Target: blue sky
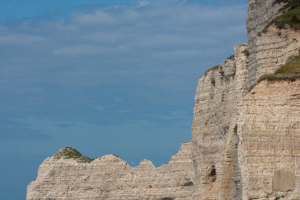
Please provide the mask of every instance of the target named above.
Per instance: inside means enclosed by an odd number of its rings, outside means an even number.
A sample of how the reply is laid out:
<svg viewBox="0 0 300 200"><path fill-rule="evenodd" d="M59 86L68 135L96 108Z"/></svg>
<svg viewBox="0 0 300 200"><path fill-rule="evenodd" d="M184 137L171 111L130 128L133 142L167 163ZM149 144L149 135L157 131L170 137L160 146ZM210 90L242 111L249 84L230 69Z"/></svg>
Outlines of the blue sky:
<svg viewBox="0 0 300 200"><path fill-rule="evenodd" d="M0 139L0 167L1 187L0 199L12 200L25 199L27 184L36 177L39 164L65 146L72 146L85 155L93 158L109 154L116 154L135 167L144 158L151 160L157 167L168 162L171 156L177 153L182 143L190 140L194 99L198 79L205 70L220 63L232 54L234 45L247 42L245 23L247 4L245 0L188 1L174 0L142 1L122 0L116 1L76 0L72 1L56 0L0 0Z"/></svg>

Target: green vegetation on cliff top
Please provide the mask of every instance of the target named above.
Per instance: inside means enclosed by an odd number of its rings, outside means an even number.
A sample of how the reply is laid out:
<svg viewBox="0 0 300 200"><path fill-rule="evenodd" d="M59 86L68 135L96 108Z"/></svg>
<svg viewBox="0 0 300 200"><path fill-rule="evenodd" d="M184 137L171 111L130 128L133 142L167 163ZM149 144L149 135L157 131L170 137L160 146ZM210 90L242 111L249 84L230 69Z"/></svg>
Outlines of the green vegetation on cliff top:
<svg viewBox="0 0 300 200"><path fill-rule="evenodd" d="M299 6L279 16L274 19L274 22L279 29L282 29L287 24L291 26L292 28L296 29L300 29L300 6Z"/></svg>
<svg viewBox="0 0 300 200"><path fill-rule="evenodd" d="M75 149L71 147L66 147L62 149L56 154L54 156L55 159L62 159L60 158L67 159L72 159L72 158L78 161L78 162L85 163L89 163L93 161L95 159L92 159L88 157L83 156L80 152Z"/></svg>
<svg viewBox="0 0 300 200"><path fill-rule="evenodd" d="M300 51L298 56L292 56L287 60L286 64L277 69L274 74L266 74L260 77L256 84L252 85L248 90L248 92L252 92L250 91L259 83L264 80L273 81L279 81L284 80L295 81L296 79L300 79Z"/></svg>
<svg viewBox="0 0 300 200"><path fill-rule="evenodd" d="M281 9L286 11L285 13L281 15L276 17L274 20L274 22L278 28L282 29L287 24L291 26L292 28L296 29L300 29L300 1L298 0L275 0L274 4L275 3L285 3L285 6Z"/></svg>
<svg viewBox="0 0 300 200"><path fill-rule="evenodd" d="M267 74L262 76L258 81L258 83L264 80L268 80L272 81L279 80L289 80L293 81L300 78L300 56L291 56L287 61L285 65L282 66L276 70L275 74Z"/></svg>
<svg viewBox="0 0 300 200"><path fill-rule="evenodd" d="M208 72L215 70L218 70L221 64L213 67L212 67L205 71L204 75L206 76ZM234 61L235 59L235 55L231 55L231 56L227 58L227 60L231 60Z"/></svg>
<svg viewBox="0 0 300 200"><path fill-rule="evenodd" d="M285 6L281 9L287 10L285 9L290 9L290 10L295 8L299 6L300 6L300 4L299 0L275 0L274 4L286 3L285 4Z"/></svg>
<svg viewBox="0 0 300 200"><path fill-rule="evenodd" d="M212 67L205 71L204 75L206 76L208 72L219 69L220 65L219 65Z"/></svg>
<svg viewBox="0 0 300 200"><path fill-rule="evenodd" d="M292 76L296 76L300 75L300 56L292 56L288 59L287 63L278 69L277 70L275 73L275 75L281 75Z"/></svg>

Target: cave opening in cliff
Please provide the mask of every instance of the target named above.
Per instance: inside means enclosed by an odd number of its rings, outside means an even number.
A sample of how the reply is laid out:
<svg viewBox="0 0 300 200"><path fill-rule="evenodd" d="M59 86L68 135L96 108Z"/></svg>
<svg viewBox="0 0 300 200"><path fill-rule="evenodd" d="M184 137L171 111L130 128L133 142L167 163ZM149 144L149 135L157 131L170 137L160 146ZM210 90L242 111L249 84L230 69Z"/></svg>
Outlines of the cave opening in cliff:
<svg viewBox="0 0 300 200"><path fill-rule="evenodd" d="M212 165L211 168L210 173L208 175L209 179L210 177L211 182L215 182L216 181L216 177L217 173L216 172L215 165Z"/></svg>
<svg viewBox="0 0 300 200"><path fill-rule="evenodd" d="M209 176L216 176L216 170L214 165L213 165L211 170Z"/></svg>

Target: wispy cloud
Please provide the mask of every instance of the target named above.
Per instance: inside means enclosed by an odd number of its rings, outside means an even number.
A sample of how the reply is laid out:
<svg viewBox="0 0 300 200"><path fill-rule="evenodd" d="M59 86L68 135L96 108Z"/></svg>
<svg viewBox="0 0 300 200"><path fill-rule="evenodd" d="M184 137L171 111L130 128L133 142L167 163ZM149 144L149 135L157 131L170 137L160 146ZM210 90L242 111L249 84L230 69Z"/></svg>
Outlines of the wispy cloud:
<svg viewBox="0 0 300 200"><path fill-rule="evenodd" d="M29 112L33 115L39 114L46 115L55 111L64 115L75 109L84 110L85 106L93 110L96 105L106 105L110 98L122 97L124 102L112 109L121 110L133 110L132 114L137 114L136 109L150 105L155 105L159 107L168 107L176 102L184 106L186 101L183 94L188 94L189 98L193 99L195 84L205 69L220 62L233 53L232 47L239 43L244 43L246 39L245 21L246 11L246 5L226 6L218 6L214 7L185 1L169 0L165 1L145 1L126 5L114 6L77 12L67 18L54 21L19 22L10 24L0 27L0 57L1 63L0 76L1 108L7 112L19 111L24 112ZM80 117L88 117L90 113L86 110ZM77 115L70 115L71 118Z"/></svg>

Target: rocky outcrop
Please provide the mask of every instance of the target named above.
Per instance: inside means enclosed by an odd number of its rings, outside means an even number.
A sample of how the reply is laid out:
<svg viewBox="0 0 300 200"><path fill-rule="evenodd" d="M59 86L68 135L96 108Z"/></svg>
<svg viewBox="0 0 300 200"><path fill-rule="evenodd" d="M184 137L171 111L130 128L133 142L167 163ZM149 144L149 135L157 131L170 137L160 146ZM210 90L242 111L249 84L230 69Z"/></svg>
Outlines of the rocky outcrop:
<svg viewBox="0 0 300 200"><path fill-rule="evenodd" d="M249 81L248 88L250 88L257 83L260 77L266 74L272 74L281 66L286 63L286 62L291 55L299 55L300 39L300 30L293 29L288 25L281 29L277 28L273 21L275 17L280 15L287 10L283 9L285 3L278 3L274 0L249 0L248 5L248 15L247 20L248 40L249 62L248 75L249 73Z"/></svg>
<svg viewBox="0 0 300 200"><path fill-rule="evenodd" d="M192 151L196 177L196 187L193 195L193 199L240 199L242 190L240 172L237 156L237 150L238 138L235 130L237 119L237 106L247 91L248 76L247 75L247 64L248 60L246 51L247 47L246 43L235 47L235 55L230 57L220 65L209 70L199 79L196 94L192 130L192 141L193 147Z"/></svg>
<svg viewBox="0 0 300 200"><path fill-rule="evenodd" d="M28 185L27 200L72 199L84 200L97 199L113 199L117 200L126 199L134 199L138 200L143 199L153 199L170 200L174 199L185 200L190 200L194 184L194 173L191 152L191 143L184 143L177 155L173 156L168 165L163 165L159 168L155 168L151 161L143 160L139 166L133 168L120 158L114 155L109 155L98 158L90 162L82 162L82 157L76 153L71 152L66 148L62 149L56 154L50 158L48 158L40 165L37 179L33 181Z"/></svg>
<svg viewBox="0 0 300 200"><path fill-rule="evenodd" d="M248 38L249 44L244 44L233 47L236 53L221 64L210 69L199 79L195 99L195 106L193 112L192 137L191 143L184 143L177 155L173 156L168 164L157 168L149 161L143 160L139 166L132 168L126 162L114 155L110 155L92 160L83 156L77 151L71 148L64 148L52 157L45 160L40 166L37 179L29 184L27 191L27 200L88 199L122 200L120 199L177 200L256 200L300 199L299 191L300 185L300 77L285 79L268 80L261 81L260 78L267 74L272 74L288 60L291 55L299 55L300 43L300 30L293 29L288 25L278 28L273 19L286 11L285 6L289 0L249 0L247 22Z"/></svg>

